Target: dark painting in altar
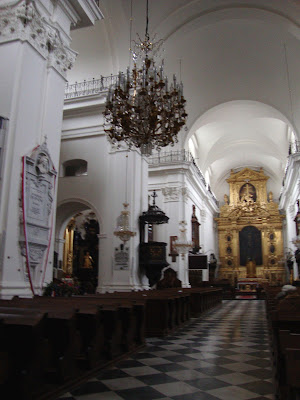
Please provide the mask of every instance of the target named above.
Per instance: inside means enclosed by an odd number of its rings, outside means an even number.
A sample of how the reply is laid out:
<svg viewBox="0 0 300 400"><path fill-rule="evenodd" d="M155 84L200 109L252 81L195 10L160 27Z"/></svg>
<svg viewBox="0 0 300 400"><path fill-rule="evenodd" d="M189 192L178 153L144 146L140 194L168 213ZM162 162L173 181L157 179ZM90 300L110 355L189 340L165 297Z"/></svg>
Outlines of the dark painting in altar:
<svg viewBox="0 0 300 400"><path fill-rule="evenodd" d="M240 250L240 265L246 266L248 259L255 261L256 265L262 265L262 252L261 233L256 227L252 226L246 226L241 230L239 234Z"/></svg>

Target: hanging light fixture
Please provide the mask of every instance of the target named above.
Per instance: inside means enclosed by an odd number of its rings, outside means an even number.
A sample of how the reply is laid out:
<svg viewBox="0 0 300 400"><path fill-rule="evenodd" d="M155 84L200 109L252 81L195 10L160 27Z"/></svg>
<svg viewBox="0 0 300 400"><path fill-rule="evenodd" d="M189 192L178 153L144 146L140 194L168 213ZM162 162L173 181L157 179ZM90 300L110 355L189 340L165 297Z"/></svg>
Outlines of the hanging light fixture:
<svg viewBox="0 0 300 400"><path fill-rule="evenodd" d="M114 235L120 238L120 239L124 244L132 237L136 235L136 231L135 233L130 227L129 218L130 213L128 209L127 209L129 205L127 201L127 184L128 162L128 154L126 154L126 177L125 198L125 202L123 203L124 209L121 213L117 219L117 226L115 232L114 230Z"/></svg>
<svg viewBox="0 0 300 400"><path fill-rule="evenodd" d="M185 226L188 224L184 221L182 221L179 223L181 226L180 233L180 237L174 241L174 247L176 251L180 254L181 254L183 261L184 259L186 254L194 247L194 243L192 241L188 241L186 235L186 230Z"/></svg>
<svg viewBox="0 0 300 400"><path fill-rule="evenodd" d="M146 29L144 41L139 38L139 43L135 43L136 50L133 54L134 66L132 70L128 67L126 73L120 72L116 84L110 86L108 92L104 114L105 122L110 128L104 129L113 145L123 141L130 147L134 146L140 149L142 154L150 155L153 148L159 150L164 147L178 142L177 135L186 122L185 102L182 82L178 83L174 74L170 86L164 74L164 63L157 67L153 58L162 44L162 40L154 43L150 39L148 31L148 0L147 0L146 13Z"/></svg>

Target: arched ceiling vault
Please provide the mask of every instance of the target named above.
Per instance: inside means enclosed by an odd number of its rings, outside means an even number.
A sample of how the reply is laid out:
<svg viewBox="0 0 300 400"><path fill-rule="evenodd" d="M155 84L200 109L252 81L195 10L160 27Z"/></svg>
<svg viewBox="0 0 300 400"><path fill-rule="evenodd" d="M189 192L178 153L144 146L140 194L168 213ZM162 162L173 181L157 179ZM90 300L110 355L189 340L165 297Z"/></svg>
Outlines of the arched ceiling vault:
<svg viewBox="0 0 300 400"><path fill-rule="evenodd" d="M157 38L165 38L164 53L166 72L170 77L173 72L180 76L183 82L188 114L187 131L182 133L181 143L187 148L189 140L193 136L196 160L203 173L209 172L212 189L221 201L228 188L226 181L231 169L239 169L245 166L256 168L263 167L269 178L268 189L274 191L274 199L278 199L288 150L288 128L293 129L297 136L300 131L300 73L300 3L294 0L149 0L149 34L157 33ZM100 5L105 17L93 30L82 29L74 33L73 48L79 52L77 63L70 75L71 81L109 75L126 69L129 58L129 44L131 3L133 7L132 38L138 33L143 37L145 30L145 12L146 0L100 0Z"/></svg>

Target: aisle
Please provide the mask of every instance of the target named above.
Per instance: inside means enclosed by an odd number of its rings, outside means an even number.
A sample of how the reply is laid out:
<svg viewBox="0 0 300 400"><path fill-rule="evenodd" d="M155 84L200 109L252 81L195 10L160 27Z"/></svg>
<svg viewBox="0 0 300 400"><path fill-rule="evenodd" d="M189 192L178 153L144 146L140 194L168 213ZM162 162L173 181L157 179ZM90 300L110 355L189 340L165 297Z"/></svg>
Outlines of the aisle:
<svg viewBox="0 0 300 400"><path fill-rule="evenodd" d="M219 307L206 313L204 318L192 319L189 325L175 334L162 339L156 338L147 340L147 346L139 353L127 360L119 363L115 368L100 372L98 376L72 392L60 397L65 399L88 400L169 400L253 400L274 399L270 358L264 302L259 300L247 300L237 301L227 300Z"/></svg>

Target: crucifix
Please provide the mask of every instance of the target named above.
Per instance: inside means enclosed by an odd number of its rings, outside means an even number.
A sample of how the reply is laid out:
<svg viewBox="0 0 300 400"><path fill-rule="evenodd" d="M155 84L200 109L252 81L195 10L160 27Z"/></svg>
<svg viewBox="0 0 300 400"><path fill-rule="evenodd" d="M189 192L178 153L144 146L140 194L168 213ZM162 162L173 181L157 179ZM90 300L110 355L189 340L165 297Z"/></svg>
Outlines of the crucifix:
<svg viewBox="0 0 300 400"><path fill-rule="evenodd" d="M155 200L156 197L158 197L157 193L156 195L156 190L153 190L153 194L150 196L153 197L153 205L156 205Z"/></svg>

